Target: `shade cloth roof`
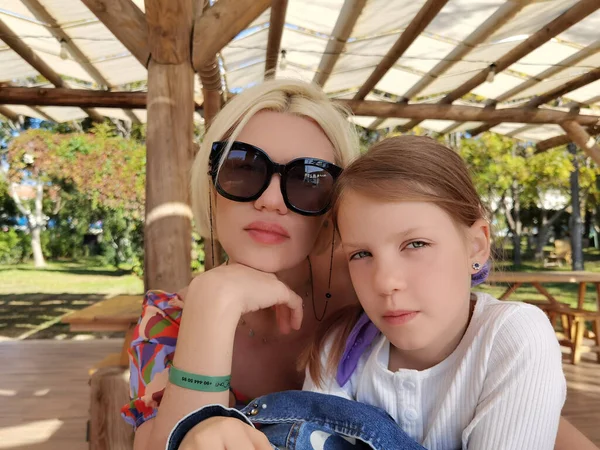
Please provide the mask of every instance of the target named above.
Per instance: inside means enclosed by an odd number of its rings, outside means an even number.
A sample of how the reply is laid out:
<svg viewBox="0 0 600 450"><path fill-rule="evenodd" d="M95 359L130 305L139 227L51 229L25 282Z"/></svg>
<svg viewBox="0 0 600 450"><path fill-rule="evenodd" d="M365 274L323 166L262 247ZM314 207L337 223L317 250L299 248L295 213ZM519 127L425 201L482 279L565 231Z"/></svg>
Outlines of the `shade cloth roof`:
<svg viewBox="0 0 600 450"><path fill-rule="evenodd" d="M506 1L502 0L449 0L436 16L376 85L367 98L392 101L405 97L412 102L434 102L498 60L573 6L583 0ZM82 63L68 54L65 60L60 57L61 44L51 32L49 24L40 22L22 0L1 0L0 19L26 43L36 54L75 87L121 90L144 89L148 71L80 0L37 0L47 11L109 85L100 87ZM455 103L484 106L491 100L501 99L496 108L524 103L533 97L547 92L599 67L600 61L600 8L493 76L493 81L481 83ZM341 53L323 87L331 97L352 98L426 3L422 0L367 0ZM285 62L278 65L276 76L314 80L324 57L344 5L344 0L288 0L280 49L285 50ZM237 92L264 79L270 12L269 8L220 52L221 69L226 88L231 92ZM0 82L30 87L38 72L0 40ZM498 124L490 130L522 139L536 141L564 134L559 125ZM14 113L42 118L49 117L59 122L86 117L83 109L71 107L33 107L4 105ZM568 111L568 102L576 102L588 107L582 114L600 114L600 79L562 96L563 110ZM482 123L455 123L450 121L426 120L419 125L437 132L472 129ZM379 128L407 124L409 119L384 119L358 116L353 120L362 127ZM507 18L480 43L476 37L503 13ZM99 108L100 114L125 120L132 120L123 110ZM456 61L451 58L461 46L469 47ZM196 85L196 103L203 103L199 81ZM141 122L145 121L145 111L137 110L132 112ZM421 89L416 89L424 79L432 79L431 83ZM455 63L440 73L439 66L445 62ZM144 0L132 0L143 12Z"/></svg>

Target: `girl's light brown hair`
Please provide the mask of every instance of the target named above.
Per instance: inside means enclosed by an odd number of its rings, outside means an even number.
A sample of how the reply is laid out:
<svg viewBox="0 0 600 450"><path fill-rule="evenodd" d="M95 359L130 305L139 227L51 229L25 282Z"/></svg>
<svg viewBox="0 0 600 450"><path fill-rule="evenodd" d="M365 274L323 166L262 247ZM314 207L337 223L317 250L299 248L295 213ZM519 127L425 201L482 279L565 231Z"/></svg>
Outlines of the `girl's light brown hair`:
<svg viewBox="0 0 600 450"><path fill-rule="evenodd" d="M398 202L405 201L421 201L433 203L444 210L458 226L471 227L478 220L487 218L486 211L471 179L468 168L462 158L453 150L428 137L406 135L384 139L348 166L337 181L334 196L333 217L336 228L339 209L347 193L352 192L380 201ZM347 338L363 310L358 306L341 311L336 317L321 326L312 345L307 351L303 362L308 365L310 376L316 384L320 385L324 368L327 374L335 373L344 350ZM325 342L332 341L325 368L321 367L320 358Z"/></svg>

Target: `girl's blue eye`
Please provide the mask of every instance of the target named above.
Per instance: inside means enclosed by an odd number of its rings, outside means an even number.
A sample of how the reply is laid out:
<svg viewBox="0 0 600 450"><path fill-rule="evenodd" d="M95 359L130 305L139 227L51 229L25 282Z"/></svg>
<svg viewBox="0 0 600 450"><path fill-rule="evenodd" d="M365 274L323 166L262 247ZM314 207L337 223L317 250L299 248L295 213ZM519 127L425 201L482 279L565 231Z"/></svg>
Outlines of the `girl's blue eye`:
<svg viewBox="0 0 600 450"><path fill-rule="evenodd" d="M371 256L371 253L366 251L360 251L351 255L350 260L355 260L362 259L366 257Z"/></svg>
<svg viewBox="0 0 600 450"><path fill-rule="evenodd" d="M406 248L416 249L426 247L430 245L426 242L422 241L414 241L407 244Z"/></svg>

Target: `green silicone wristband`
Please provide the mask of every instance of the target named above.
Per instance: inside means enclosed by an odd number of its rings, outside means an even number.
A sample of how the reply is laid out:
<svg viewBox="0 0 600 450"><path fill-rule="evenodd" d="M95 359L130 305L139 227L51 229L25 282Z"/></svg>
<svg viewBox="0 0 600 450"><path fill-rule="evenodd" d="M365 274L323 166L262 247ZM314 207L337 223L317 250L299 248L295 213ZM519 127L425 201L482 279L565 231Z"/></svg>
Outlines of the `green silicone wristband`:
<svg viewBox="0 0 600 450"><path fill-rule="evenodd" d="M170 383L180 387L192 390L207 392L220 392L230 390L230 384L231 376L220 376L214 377L195 374L178 369L172 366L170 369L169 378Z"/></svg>

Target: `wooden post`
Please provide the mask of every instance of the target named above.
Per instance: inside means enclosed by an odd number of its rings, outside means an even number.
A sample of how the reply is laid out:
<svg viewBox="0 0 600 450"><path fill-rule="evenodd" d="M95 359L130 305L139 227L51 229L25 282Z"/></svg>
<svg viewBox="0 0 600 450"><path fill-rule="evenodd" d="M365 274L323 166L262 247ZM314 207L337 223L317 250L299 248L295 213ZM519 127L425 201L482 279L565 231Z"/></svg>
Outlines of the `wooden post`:
<svg viewBox="0 0 600 450"><path fill-rule="evenodd" d="M191 46L193 15L193 0L174 0L167 2L156 0L145 0L150 56L148 68L148 100L146 192L145 258L146 289L161 289L174 292L186 286L191 279L191 212L189 196L189 171L193 158L193 70L191 64Z"/></svg>
<svg viewBox="0 0 600 450"><path fill-rule="evenodd" d="M216 54L211 59L198 70L201 82L204 101L203 106L204 111L205 131L207 131L215 117L220 110L221 106L222 85L220 71ZM220 265L221 261L222 249L217 240L211 244L210 239L204 238L204 250L205 254L204 265L204 270L209 270ZM197 8L196 15L196 22L203 12L207 10L209 6L208 1L200 0L204 4L202 8Z"/></svg>
<svg viewBox="0 0 600 450"><path fill-rule="evenodd" d="M89 440L90 450L131 450L133 446L133 432L131 426L126 423L118 413L121 407L129 402L129 370L118 367L107 367L100 369L93 374L90 381L91 390L90 407L91 412L90 417Z"/></svg>

